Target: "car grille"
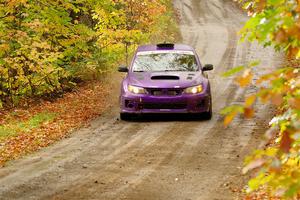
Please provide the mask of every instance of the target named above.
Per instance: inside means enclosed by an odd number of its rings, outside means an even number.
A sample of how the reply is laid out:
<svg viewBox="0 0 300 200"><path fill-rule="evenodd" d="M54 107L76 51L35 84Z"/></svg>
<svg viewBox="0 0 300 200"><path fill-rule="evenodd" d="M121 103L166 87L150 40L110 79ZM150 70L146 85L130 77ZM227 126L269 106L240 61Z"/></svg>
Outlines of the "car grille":
<svg viewBox="0 0 300 200"><path fill-rule="evenodd" d="M185 103L144 103L143 106L144 109L185 109L187 108L187 104Z"/></svg>
<svg viewBox="0 0 300 200"><path fill-rule="evenodd" d="M147 89L148 93L153 96L178 96L182 94L183 92L183 90L181 89Z"/></svg>

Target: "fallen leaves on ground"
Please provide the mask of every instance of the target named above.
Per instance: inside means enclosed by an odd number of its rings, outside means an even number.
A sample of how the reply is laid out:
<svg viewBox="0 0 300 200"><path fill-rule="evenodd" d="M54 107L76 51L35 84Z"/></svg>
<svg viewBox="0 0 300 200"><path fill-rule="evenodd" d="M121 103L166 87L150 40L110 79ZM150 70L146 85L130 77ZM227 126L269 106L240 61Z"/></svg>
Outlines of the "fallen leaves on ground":
<svg viewBox="0 0 300 200"><path fill-rule="evenodd" d="M91 82L89 83L77 88L77 90L73 92L65 94L62 98L57 99L53 102L45 101L31 105L28 109L24 108L18 108L8 111L0 111L0 125L3 125L12 121L25 121L38 114L44 112L55 113L56 117L51 121L45 122L38 127L28 132L21 132L12 136L1 138L0 143L0 166L4 166L7 161L18 158L28 153L38 150L51 144L69 135L74 130L81 127L102 113L107 106L106 97L109 93L109 86L105 85L100 82Z"/></svg>
<svg viewBox="0 0 300 200"><path fill-rule="evenodd" d="M245 197L244 199L247 200L280 200L280 198L278 197L273 197L269 196L269 194L263 190L259 191L258 191L255 193Z"/></svg>

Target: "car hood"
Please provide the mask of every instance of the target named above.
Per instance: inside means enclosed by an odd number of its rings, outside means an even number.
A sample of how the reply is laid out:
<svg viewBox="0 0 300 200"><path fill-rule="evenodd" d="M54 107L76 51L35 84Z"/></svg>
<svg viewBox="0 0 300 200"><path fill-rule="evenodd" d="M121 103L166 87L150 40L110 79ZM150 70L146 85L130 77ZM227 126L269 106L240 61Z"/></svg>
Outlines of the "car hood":
<svg viewBox="0 0 300 200"><path fill-rule="evenodd" d="M186 88L192 86L198 85L204 82L204 78L201 73L202 72L131 72L128 76L128 80L129 84L146 88Z"/></svg>

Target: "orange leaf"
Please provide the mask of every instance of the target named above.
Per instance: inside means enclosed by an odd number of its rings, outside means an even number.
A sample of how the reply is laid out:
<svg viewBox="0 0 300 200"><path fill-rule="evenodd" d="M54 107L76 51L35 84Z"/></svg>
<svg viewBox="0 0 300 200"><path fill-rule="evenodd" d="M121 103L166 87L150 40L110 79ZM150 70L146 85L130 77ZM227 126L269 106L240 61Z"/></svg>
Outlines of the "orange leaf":
<svg viewBox="0 0 300 200"><path fill-rule="evenodd" d="M251 71L252 70L246 70L243 75L242 77L238 77L236 80L236 82L241 86L239 87L244 87L248 86L251 82L253 77L253 75Z"/></svg>
<svg viewBox="0 0 300 200"><path fill-rule="evenodd" d="M277 106L280 106L283 102L283 96L280 94L274 94L271 98L272 105L273 104Z"/></svg>
<svg viewBox="0 0 300 200"><path fill-rule="evenodd" d="M266 4L266 0L261 0L257 3L257 7L258 11L261 11L265 8Z"/></svg>
<svg viewBox="0 0 300 200"><path fill-rule="evenodd" d="M290 47L288 50L288 57L292 58L293 57L298 54L299 50L298 48L294 47Z"/></svg>
<svg viewBox="0 0 300 200"><path fill-rule="evenodd" d="M256 84L260 84L266 81L268 81L274 77L272 74L268 74L261 76L256 82Z"/></svg>
<svg viewBox="0 0 300 200"><path fill-rule="evenodd" d="M284 153L288 153L291 147L293 141L291 137L290 136L289 132L284 132L282 136L280 144L280 148Z"/></svg>
<svg viewBox="0 0 300 200"><path fill-rule="evenodd" d="M277 43L281 43L286 41L287 39L286 32L282 29L281 29L276 33L275 34L275 40Z"/></svg>
<svg viewBox="0 0 300 200"><path fill-rule="evenodd" d="M289 105L294 109L299 109L300 111L300 98L292 98L288 100Z"/></svg>
<svg viewBox="0 0 300 200"><path fill-rule="evenodd" d="M252 118L254 115L254 110L251 108L245 108L244 110L244 114L245 118Z"/></svg>

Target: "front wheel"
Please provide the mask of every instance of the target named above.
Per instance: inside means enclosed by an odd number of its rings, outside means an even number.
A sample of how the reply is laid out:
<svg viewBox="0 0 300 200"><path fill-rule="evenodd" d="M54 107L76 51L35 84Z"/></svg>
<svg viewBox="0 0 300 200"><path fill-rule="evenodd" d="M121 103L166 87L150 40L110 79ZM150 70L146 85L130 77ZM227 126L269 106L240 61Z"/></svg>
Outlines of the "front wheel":
<svg viewBox="0 0 300 200"><path fill-rule="evenodd" d="M210 96L210 100L209 111L204 113L203 114L203 118L207 120L211 120L213 115L212 108L212 99Z"/></svg>

